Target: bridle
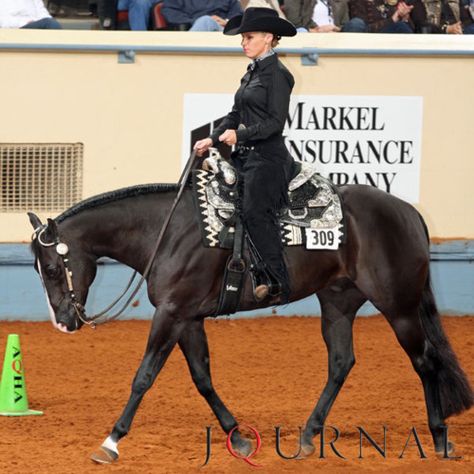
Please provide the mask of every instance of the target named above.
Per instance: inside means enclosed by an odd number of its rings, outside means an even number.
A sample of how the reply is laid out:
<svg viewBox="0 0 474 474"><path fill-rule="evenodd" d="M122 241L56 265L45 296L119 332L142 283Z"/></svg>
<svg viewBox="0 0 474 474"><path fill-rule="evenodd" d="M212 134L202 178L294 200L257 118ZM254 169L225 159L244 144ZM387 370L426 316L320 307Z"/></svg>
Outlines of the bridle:
<svg viewBox="0 0 474 474"><path fill-rule="evenodd" d="M83 323L95 329L98 324L102 324L111 320L118 318L128 306L138 291L146 275L144 274L141 281L120 311L113 315L103 320L98 320L119 303L131 286L138 272L134 271L126 287L119 296L119 297L103 310L91 317L86 317L85 308L82 304L77 301L76 293L74 289L73 280L73 274L69 264L69 246L57 238L54 242L45 242L41 237L47 228L46 224L36 228L33 234L32 240L36 239L41 246L46 247L56 246L56 253L61 257L63 265L65 278L67 284L70 300L75 312L76 317Z"/></svg>
<svg viewBox="0 0 474 474"><path fill-rule="evenodd" d="M83 323L94 328L96 327L95 318L86 319L85 310L83 305L77 301L76 294L73 284L72 275L73 275L69 265L69 257L68 259L69 249L68 245L62 242L58 238L51 242L46 242L41 238L47 228L47 224L44 224L35 229L32 238L34 242L35 238L42 247L51 247L55 246L56 253L61 257L63 265L65 278L67 284L70 300L75 312L76 317Z"/></svg>
<svg viewBox="0 0 474 474"><path fill-rule="evenodd" d="M102 324L118 318L122 314L132 301L151 271L152 266L164 235L183 192L196 157L196 151L193 151L179 180L178 184L180 187L177 195L161 229L154 248L144 271L137 285L127 300L117 313L102 320L98 320L115 306L125 295L131 286L138 272L134 271L125 289L118 298L102 311L91 317L86 317L85 309L83 305L77 301L72 278L72 271L69 265L69 248L67 244L60 241L58 237L52 242L44 242L42 236L49 225L44 224L36 228L32 236L32 240L36 240L43 247L49 247L56 246L56 252L62 259L65 277L71 302L75 311L76 317L83 323L95 329L98 324Z"/></svg>

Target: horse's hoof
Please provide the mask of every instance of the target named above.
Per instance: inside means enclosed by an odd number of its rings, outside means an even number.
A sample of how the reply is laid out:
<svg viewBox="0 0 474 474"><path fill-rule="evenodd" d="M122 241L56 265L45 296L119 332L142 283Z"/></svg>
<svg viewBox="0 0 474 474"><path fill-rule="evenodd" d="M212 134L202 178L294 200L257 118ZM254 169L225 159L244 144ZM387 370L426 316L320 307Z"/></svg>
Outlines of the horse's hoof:
<svg viewBox="0 0 474 474"><path fill-rule="evenodd" d="M101 446L98 451L93 453L91 456L91 460L99 464L110 464L117 461L119 456L118 453L115 452L103 446Z"/></svg>
<svg viewBox="0 0 474 474"><path fill-rule="evenodd" d="M312 444L302 444L301 447L300 451L297 457L297 459L304 459L312 455L315 451L315 446Z"/></svg>
<svg viewBox="0 0 474 474"><path fill-rule="evenodd" d="M248 439L242 438L238 440L233 442L232 443L232 448L236 454L237 454L242 457L247 457L252 451L252 444Z"/></svg>
<svg viewBox="0 0 474 474"><path fill-rule="evenodd" d="M456 459L454 445L452 442L448 442L448 446L447 453L445 453L445 449L435 451L436 457L441 460L450 458L455 459Z"/></svg>

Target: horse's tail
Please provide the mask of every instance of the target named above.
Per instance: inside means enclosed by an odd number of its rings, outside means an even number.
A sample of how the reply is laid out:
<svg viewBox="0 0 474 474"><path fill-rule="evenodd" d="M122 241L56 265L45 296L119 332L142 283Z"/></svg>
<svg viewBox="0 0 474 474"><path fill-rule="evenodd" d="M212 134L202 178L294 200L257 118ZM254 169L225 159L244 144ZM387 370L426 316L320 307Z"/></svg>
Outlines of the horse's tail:
<svg viewBox="0 0 474 474"><path fill-rule="evenodd" d="M432 291L430 274L428 273L419 309L420 318L429 344L428 350L435 365L436 382L438 386L443 419L468 409L474 404L474 394L468 380L466 375L462 369L443 329L433 293ZM429 239L428 232L426 225L422 219L428 239Z"/></svg>

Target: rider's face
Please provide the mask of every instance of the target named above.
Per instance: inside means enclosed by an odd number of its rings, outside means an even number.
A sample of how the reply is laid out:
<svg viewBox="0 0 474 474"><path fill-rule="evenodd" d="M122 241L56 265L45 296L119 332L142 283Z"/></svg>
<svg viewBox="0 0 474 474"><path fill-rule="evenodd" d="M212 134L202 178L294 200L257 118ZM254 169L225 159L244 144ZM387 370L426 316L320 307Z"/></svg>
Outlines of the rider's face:
<svg viewBox="0 0 474 474"><path fill-rule="evenodd" d="M241 43L244 53L247 57L251 59L255 59L261 56L265 53L271 49L271 44L274 36L270 33L258 32L247 32L242 34L242 39Z"/></svg>

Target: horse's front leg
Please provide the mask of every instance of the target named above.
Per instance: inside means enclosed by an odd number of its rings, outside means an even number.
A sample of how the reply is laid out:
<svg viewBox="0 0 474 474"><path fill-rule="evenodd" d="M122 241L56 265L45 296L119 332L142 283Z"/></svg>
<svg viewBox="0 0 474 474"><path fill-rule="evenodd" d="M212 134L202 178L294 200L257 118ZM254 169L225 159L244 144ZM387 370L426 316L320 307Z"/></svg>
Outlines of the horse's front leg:
<svg viewBox="0 0 474 474"><path fill-rule="evenodd" d="M208 345L206 334L204 328L204 321L202 320L193 320L188 323L179 340L179 345L187 361L190 372L193 380L199 393L204 397L217 418L222 428L227 434L238 425L236 420L221 400L213 387L210 372L210 365ZM231 439L234 450L245 456L249 454L251 450L251 443L242 437L237 428L232 432Z"/></svg>
<svg viewBox="0 0 474 474"><path fill-rule="evenodd" d="M134 417L140 403L147 390L151 387L153 383L179 338L186 323L185 321L176 318L166 309L160 308L155 312L145 354L133 381L131 394L127 404L121 416L116 423L111 433L106 439L99 450L91 455L91 459L98 463L109 463L118 460L118 442L128 433Z"/></svg>

